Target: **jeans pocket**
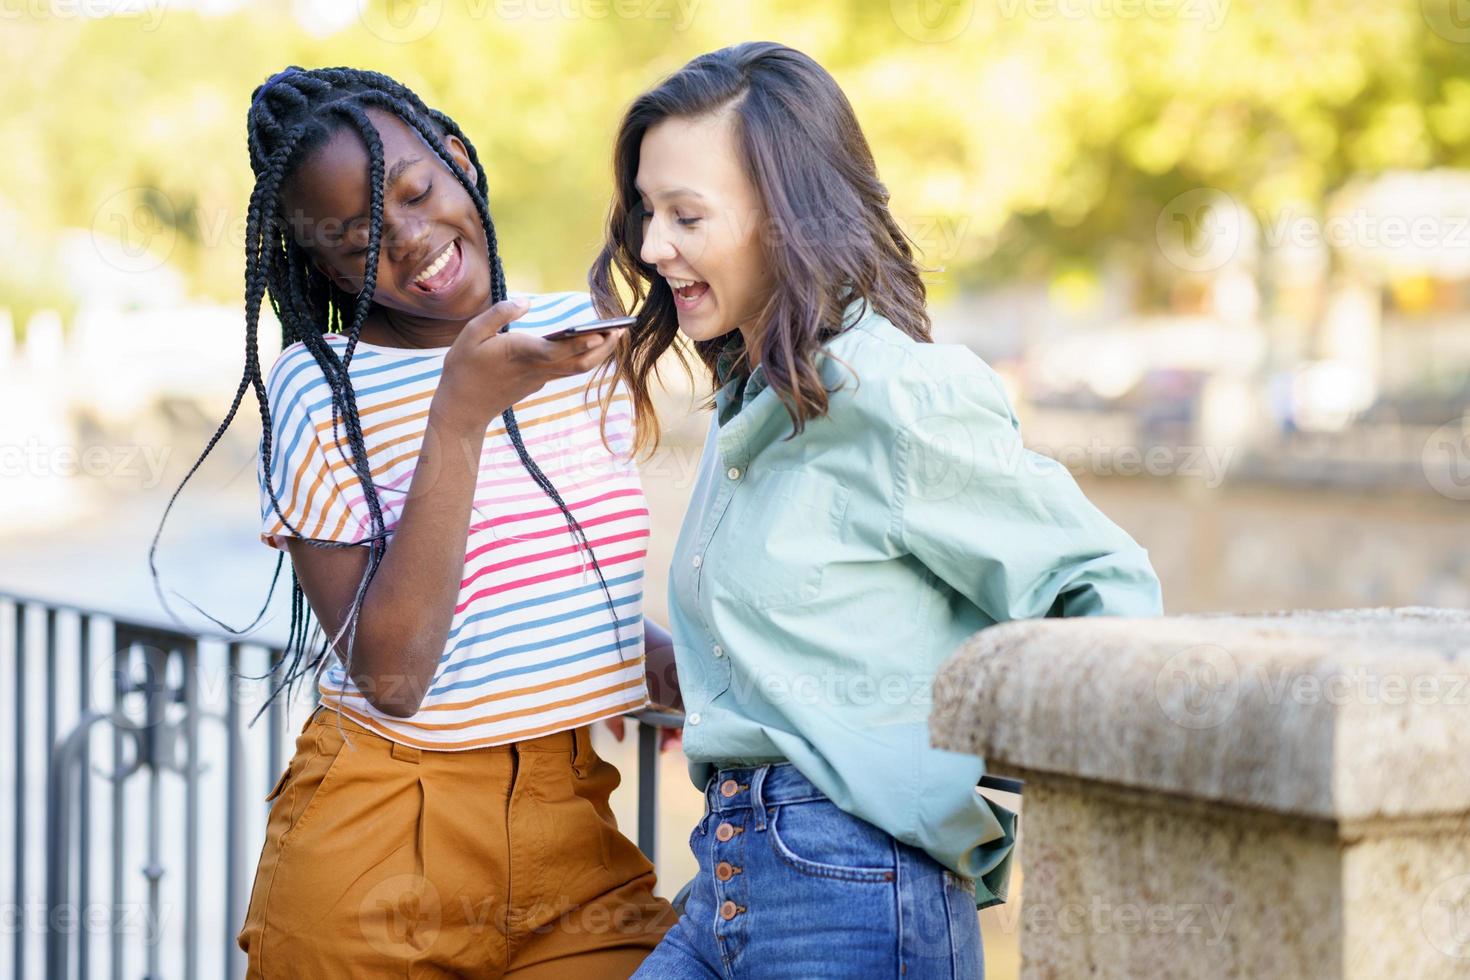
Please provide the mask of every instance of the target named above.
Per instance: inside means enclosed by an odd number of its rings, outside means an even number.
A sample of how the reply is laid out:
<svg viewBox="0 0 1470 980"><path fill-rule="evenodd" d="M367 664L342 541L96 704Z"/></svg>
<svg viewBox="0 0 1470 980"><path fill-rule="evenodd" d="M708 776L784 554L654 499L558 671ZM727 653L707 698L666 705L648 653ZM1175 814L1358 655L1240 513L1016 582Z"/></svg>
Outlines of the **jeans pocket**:
<svg viewBox="0 0 1470 980"><path fill-rule="evenodd" d="M771 845L782 862L797 871L810 876L866 883L892 883L896 876L895 840L884 831L843 811L826 799L779 805L772 808L767 827Z"/></svg>

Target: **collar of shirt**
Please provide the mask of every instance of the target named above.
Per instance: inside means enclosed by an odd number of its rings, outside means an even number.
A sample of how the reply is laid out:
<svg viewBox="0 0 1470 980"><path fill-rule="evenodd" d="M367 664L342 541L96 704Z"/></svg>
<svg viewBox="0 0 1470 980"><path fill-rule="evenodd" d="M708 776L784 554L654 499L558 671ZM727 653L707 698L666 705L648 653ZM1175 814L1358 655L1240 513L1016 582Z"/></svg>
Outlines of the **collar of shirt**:
<svg viewBox="0 0 1470 980"><path fill-rule="evenodd" d="M765 444L752 438L754 433L768 427L773 415L785 414L785 406L773 392L758 409L750 408L769 387L763 364L758 364L748 376L737 368L743 360L743 343L738 340L739 333L731 333L731 338L716 359L716 379L720 386L715 395L717 420L720 428L720 443L726 459L743 468L750 449ZM865 323L876 314L871 306L859 298L851 301L844 310L843 322L851 329ZM738 450L740 462L732 461L732 450ZM739 422L738 427L732 427L731 422Z"/></svg>

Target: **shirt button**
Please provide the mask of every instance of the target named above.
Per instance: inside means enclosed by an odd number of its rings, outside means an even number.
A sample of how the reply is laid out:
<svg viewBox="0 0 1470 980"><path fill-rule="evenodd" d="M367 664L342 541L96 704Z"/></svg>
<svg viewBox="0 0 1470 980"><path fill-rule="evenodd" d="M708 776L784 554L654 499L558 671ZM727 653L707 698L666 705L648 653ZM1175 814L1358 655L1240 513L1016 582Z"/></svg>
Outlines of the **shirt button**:
<svg viewBox="0 0 1470 980"><path fill-rule="evenodd" d="M734 827L728 822L722 822L716 829L715 835L720 842L727 842L735 835Z"/></svg>
<svg viewBox="0 0 1470 980"><path fill-rule="evenodd" d="M741 475L741 470L737 467L732 467L727 470L727 477L731 480L738 480Z"/></svg>
<svg viewBox="0 0 1470 980"><path fill-rule="evenodd" d="M739 790L739 785L734 779L727 779L721 783L720 790L721 794L726 798L733 797Z"/></svg>
<svg viewBox="0 0 1470 980"><path fill-rule="evenodd" d="M713 655L717 658L724 657L724 651L721 645L715 645L712 651Z"/></svg>
<svg viewBox="0 0 1470 980"><path fill-rule="evenodd" d="M729 921L734 918L740 911L739 907L731 900L727 900L720 906L720 914L723 920Z"/></svg>
<svg viewBox="0 0 1470 980"><path fill-rule="evenodd" d="M697 569L701 567L702 563L702 556L697 554L692 558L692 563L693 567Z"/></svg>
<svg viewBox="0 0 1470 980"><path fill-rule="evenodd" d="M687 723L692 726L697 726L701 721L701 715L697 712L687 715Z"/></svg>

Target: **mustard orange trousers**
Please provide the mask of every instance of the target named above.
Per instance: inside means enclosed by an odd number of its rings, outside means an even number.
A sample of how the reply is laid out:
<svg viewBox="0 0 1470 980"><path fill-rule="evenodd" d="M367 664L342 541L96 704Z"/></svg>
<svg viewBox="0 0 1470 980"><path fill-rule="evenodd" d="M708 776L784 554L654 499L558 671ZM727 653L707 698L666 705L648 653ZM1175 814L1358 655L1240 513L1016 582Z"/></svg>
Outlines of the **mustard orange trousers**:
<svg viewBox="0 0 1470 980"><path fill-rule="evenodd" d="M461 751L429 751L394 743L327 708L317 708L303 727L292 758L272 791L267 831L239 944L248 954L248 977L257 980L336 978L627 978L678 918L669 903L653 894L655 875L650 861L618 830L607 800L621 778L615 768L595 754L587 727L495 747Z"/></svg>

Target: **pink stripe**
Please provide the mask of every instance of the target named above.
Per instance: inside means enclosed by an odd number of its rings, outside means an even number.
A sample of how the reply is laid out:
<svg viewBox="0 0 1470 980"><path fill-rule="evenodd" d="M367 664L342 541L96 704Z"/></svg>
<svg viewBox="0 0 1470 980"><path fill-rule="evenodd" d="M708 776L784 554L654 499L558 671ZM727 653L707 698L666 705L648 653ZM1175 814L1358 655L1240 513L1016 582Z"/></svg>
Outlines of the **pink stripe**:
<svg viewBox="0 0 1470 980"><path fill-rule="evenodd" d="M482 598L557 579L579 574L583 569L577 566L571 566L567 568L486 588L473 594L455 607L455 614L462 613L470 604ZM605 559L599 557L599 566L606 567L630 561L641 560L646 557L646 549Z"/></svg>
<svg viewBox="0 0 1470 980"><path fill-rule="evenodd" d="M554 558L579 553L585 550L578 541L570 545L547 551L483 565L472 572L461 582L461 592L484 575ZM650 536L647 528L641 528L595 540L588 539L594 556L597 547Z"/></svg>
<svg viewBox="0 0 1470 980"><path fill-rule="evenodd" d="M557 488L565 501L568 492L598 486L614 481L631 479L636 488L636 492L641 493L641 486L637 481L636 475L620 472L579 482L563 484ZM541 500L547 499L543 490L537 489L523 494L502 496L475 500L472 506L476 509L486 509L534 499ZM363 518L358 521L358 535L366 535L370 526L370 518ZM385 522L389 522L390 516L396 520L398 508L391 506L384 506ZM521 516L513 516L511 522L522 520Z"/></svg>
<svg viewBox="0 0 1470 980"><path fill-rule="evenodd" d="M568 533L568 528L563 525L494 540L472 550L466 556L466 563L490 551L520 542L562 535ZM578 520L583 529L629 518L650 516L648 510L644 508L622 511L588 520Z"/></svg>
<svg viewBox="0 0 1470 980"><path fill-rule="evenodd" d="M385 489L390 491L399 489L411 481L417 467L391 480L377 484L381 491ZM493 486L514 484L530 478L524 472L519 476L498 481L481 480L477 485L477 491ZM360 492L361 484L357 483L359 495L347 498L349 508L359 507L365 503L365 494ZM569 451L575 451L598 448L601 440L583 445L571 447ZM548 477L555 475L563 475L571 470L565 469L554 473L543 470ZM488 469L492 468L492 464L482 460L481 469L482 474ZM617 457L607 456L610 461ZM596 426L595 422L590 424Z"/></svg>
<svg viewBox="0 0 1470 980"><path fill-rule="evenodd" d="M470 526L470 534L489 529L554 515L560 515L560 509L553 506L545 509L490 519ZM564 493L563 498L569 509L574 511L618 497L642 496L642 490L637 488L611 491L583 501L569 501Z"/></svg>

